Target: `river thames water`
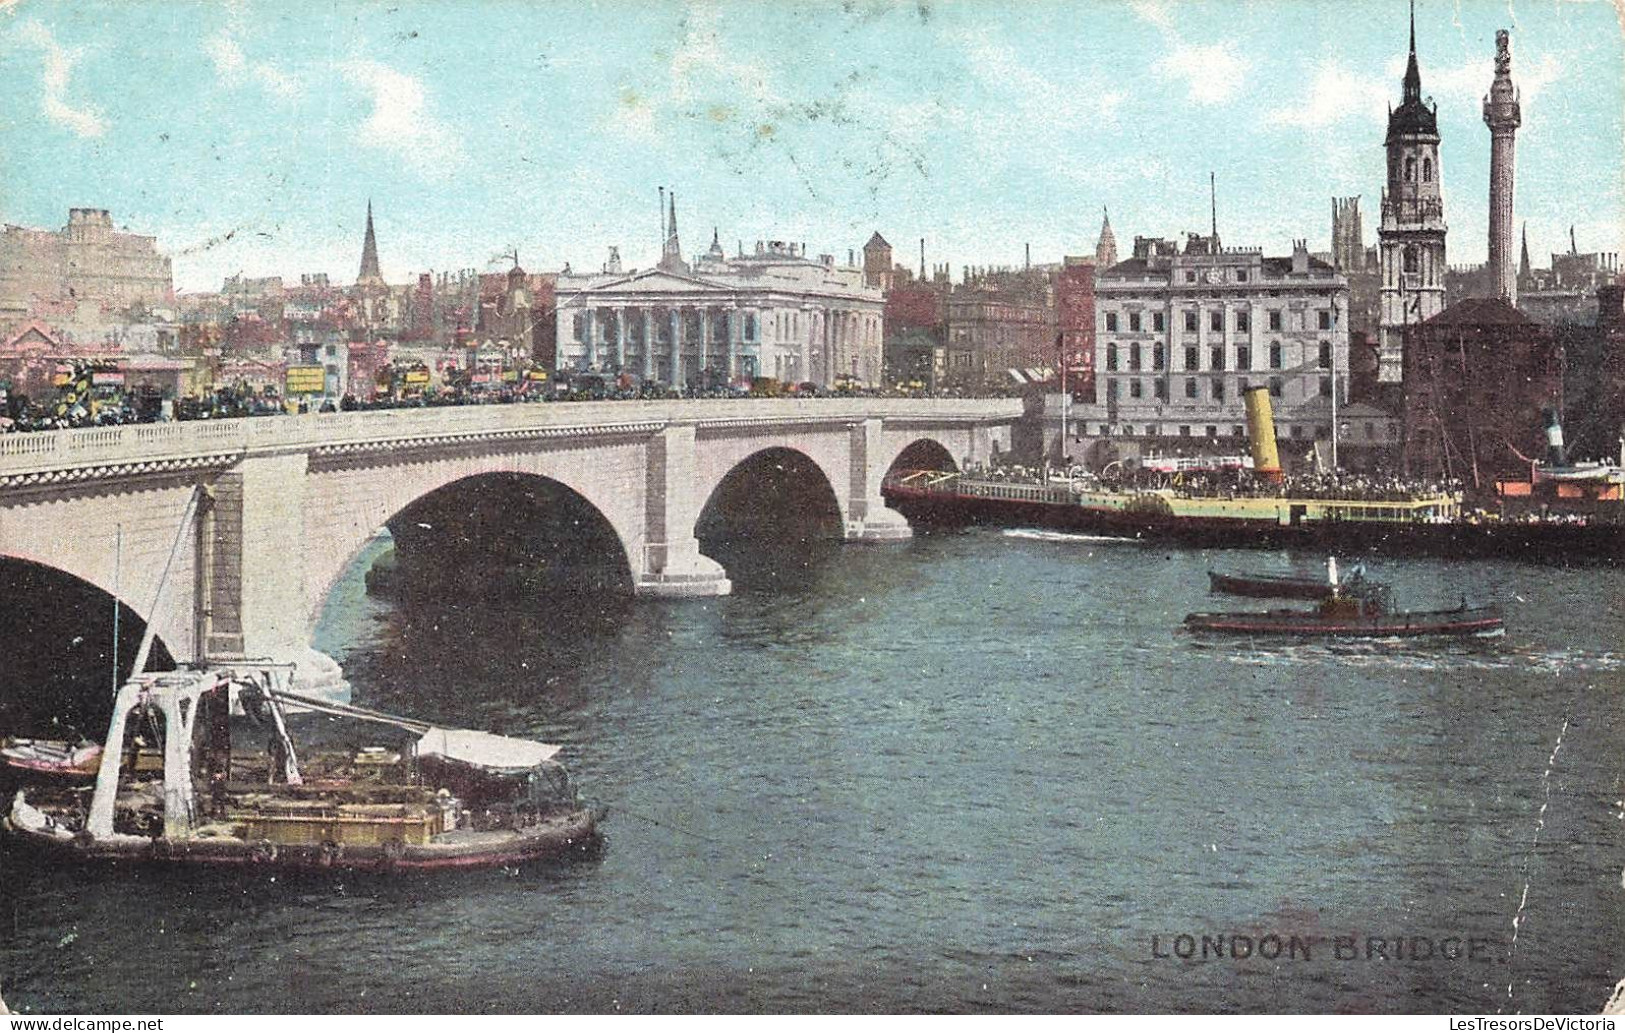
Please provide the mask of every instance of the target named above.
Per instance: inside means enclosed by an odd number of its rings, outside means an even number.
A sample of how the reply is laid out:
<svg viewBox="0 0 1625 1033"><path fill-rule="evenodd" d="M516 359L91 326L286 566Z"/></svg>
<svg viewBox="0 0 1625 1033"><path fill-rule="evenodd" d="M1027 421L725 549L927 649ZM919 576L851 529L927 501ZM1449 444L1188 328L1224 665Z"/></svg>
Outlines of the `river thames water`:
<svg viewBox="0 0 1625 1033"><path fill-rule="evenodd" d="M343 662L360 704L559 742L587 797L610 808L601 857L535 870L385 880L36 870L7 857L0 885L0 991L13 1008L80 1012L327 1011L1596 1011L1625 970L1625 645L1625 573L1481 562L1383 561L1370 566L1412 608L1494 598L1507 607L1508 636L1490 643L1327 647L1193 639L1178 628L1188 610L1250 604L1207 595L1207 569L1288 569L1285 554L1199 552L982 528L880 547L838 546L760 557L730 598L603 605L556 597L392 602L365 594L360 563L331 599L316 644ZM1203 937L1224 937L1226 956L1201 958Z"/></svg>

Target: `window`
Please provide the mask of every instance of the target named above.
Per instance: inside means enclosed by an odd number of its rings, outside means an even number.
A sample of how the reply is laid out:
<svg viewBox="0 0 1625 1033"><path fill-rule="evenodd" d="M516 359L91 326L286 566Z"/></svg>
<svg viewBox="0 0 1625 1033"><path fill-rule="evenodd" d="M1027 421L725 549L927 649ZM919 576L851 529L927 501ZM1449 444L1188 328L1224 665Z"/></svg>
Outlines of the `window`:
<svg viewBox="0 0 1625 1033"><path fill-rule="evenodd" d="M1158 402L1166 402L1168 398L1167 382L1161 379L1157 379L1153 381L1154 397Z"/></svg>
<svg viewBox="0 0 1625 1033"><path fill-rule="evenodd" d="M743 335L744 339L753 341L757 339L757 320L754 313L746 313L744 320L744 330Z"/></svg>
<svg viewBox="0 0 1625 1033"><path fill-rule="evenodd" d="M1406 181L1410 182L1414 182L1416 178L1416 159L1412 156L1407 156L1404 163L1405 177Z"/></svg>
<svg viewBox="0 0 1625 1033"><path fill-rule="evenodd" d="M1147 425L1145 430L1146 436L1151 437L1159 436L1159 430L1158 425L1150 424Z"/></svg>
<svg viewBox="0 0 1625 1033"><path fill-rule="evenodd" d="M1221 333L1224 329L1224 314L1222 310L1215 310L1210 313L1210 330Z"/></svg>
<svg viewBox="0 0 1625 1033"><path fill-rule="evenodd" d="M1248 332L1250 329L1250 313L1246 310L1238 310L1236 314L1236 330L1239 332Z"/></svg>
<svg viewBox="0 0 1625 1033"><path fill-rule="evenodd" d="M1193 371L1199 368L1199 355L1198 348L1194 345L1185 347L1185 356L1184 369L1187 371Z"/></svg>
<svg viewBox="0 0 1625 1033"><path fill-rule="evenodd" d="M1223 378L1215 378L1212 383L1211 390L1211 394L1213 402L1223 402L1225 399L1225 384Z"/></svg>
<svg viewBox="0 0 1625 1033"><path fill-rule="evenodd" d="M1137 312L1133 312L1129 314L1129 327L1130 331L1137 332L1141 331L1141 314Z"/></svg>
<svg viewBox="0 0 1625 1033"><path fill-rule="evenodd" d="M330 344L326 346L325 353L327 357L336 357L336 345Z"/></svg>
<svg viewBox="0 0 1625 1033"><path fill-rule="evenodd" d="M1210 368L1216 370L1222 370L1226 368L1225 363L1225 350L1222 345L1210 348Z"/></svg>
<svg viewBox="0 0 1625 1033"><path fill-rule="evenodd" d="M1118 330L1118 321L1117 314L1113 312L1109 312L1105 314L1105 329L1110 332L1114 332Z"/></svg>
<svg viewBox="0 0 1625 1033"><path fill-rule="evenodd" d="M1424 183L1432 181L1432 166L1431 159L1424 157L1422 164L1422 178Z"/></svg>
<svg viewBox="0 0 1625 1033"><path fill-rule="evenodd" d="M1282 313L1278 310L1270 310L1268 313L1268 328L1272 331L1280 331L1282 328Z"/></svg>
<svg viewBox="0 0 1625 1033"><path fill-rule="evenodd" d="M1237 282L1247 282L1249 274L1247 269L1238 269L1236 272L1236 276Z"/></svg>
<svg viewBox="0 0 1625 1033"><path fill-rule="evenodd" d="M1198 387L1196 378L1186 378L1185 383L1185 397L1188 399L1196 399L1198 396Z"/></svg>
<svg viewBox="0 0 1625 1033"><path fill-rule="evenodd" d="M1141 346L1138 342L1130 343L1129 360L1129 368L1133 371L1140 371L1142 364L1142 357Z"/></svg>
<svg viewBox="0 0 1625 1033"><path fill-rule="evenodd" d="M1330 330L1332 327L1332 312L1329 310L1320 310L1318 313L1318 327L1322 330Z"/></svg>
<svg viewBox="0 0 1625 1033"><path fill-rule="evenodd" d="M1294 424L1289 427L1289 436L1294 439L1301 437L1302 428L1301 425Z"/></svg>
<svg viewBox="0 0 1625 1033"><path fill-rule="evenodd" d="M1244 377L1238 379L1238 394L1243 395L1248 391L1251 385L1249 379Z"/></svg>
<svg viewBox="0 0 1625 1033"><path fill-rule="evenodd" d="M1099 436L1110 436L1110 429L1109 425L1103 424L1099 426Z"/></svg>
<svg viewBox="0 0 1625 1033"><path fill-rule="evenodd" d="M1153 362L1152 366L1153 370L1159 371L1163 368L1165 359L1164 348L1163 344L1158 343L1153 346Z"/></svg>
<svg viewBox="0 0 1625 1033"><path fill-rule="evenodd" d="M1403 253L1403 271L1407 273L1415 273L1419 271L1418 254L1417 249L1413 246L1405 246Z"/></svg>
<svg viewBox="0 0 1625 1033"><path fill-rule="evenodd" d="M1115 401L1120 397L1120 380L1116 378L1108 379L1108 399Z"/></svg>
<svg viewBox="0 0 1625 1033"><path fill-rule="evenodd" d="M1216 438L1217 434L1217 427L1214 425L1208 425L1205 429L1207 438Z"/></svg>
<svg viewBox="0 0 1625 1033"><path fill-rule="evenodd" d="M1274 369L1282 369L1282 348L1279 342L1272 342L1269 348L1269 368Z"/></svg>
<svg viewBox="0 0 1625 1033"><path fill-rule="evenodd" d="M1190 283L1196 282L1196 274L1194 270L1187 270L1185 274L1185 282Z"/></svg>
<svg viewBox="0 0 1625 1033"><path fill-rule="evenodd" d="M1368 440L1372 440L1376 437L1374 424L1371 422L1366 422L1364 425L1364 437Z"/></svg>
<svg viewBox="0 0 1625 1033"><path fill-rule="evenodd" d="M1243 345L1236 348L1236 368L1239 370L1251 369L1251 360L1250 347Z"/></svg>
<svg viewBox="0 0 1625 1033"><path fill-rule="evenodd" d="M1184 313L1185 330L1189 332L1196 332L1198 329L1198 313L1194 310L1186 310Z"/></svg>
<svg viewBox="0 0 1625 1033"><path fill-rule="evenodd" d="M1142 381L1138 379L1131 379L1129 383L1130 385L1130 395L1132 398L1139 399L1143 397L1143 388Z"/></svg>
<svg viewBox="0 0 1625 1033"><path fill-rule="evenodd" d="M1157 332L1163 332L1165 328L1164 314L1161 311L1152 313L1153 326L1153 330Z"/></svg>
<svg viewBox="0 0 1625 1033"><path fill-rule="evenodd" d="M1118 350L1116 342L1111 342L1107 344L1106 355L1106 370L1115 372L1118 368Z"/></svg>
<svg viewBox="0 0 1625 1033"><path fill-rule="evenodd" d="M1272 398L1278 399L1282 397L1282 378L1276 377L1271 377L1269 383L1269 393Z"/></svg>
<svg viewBox="0 0 1625 1033"><path fill-rule="evenodd" d="M1324 369L1329 369L1332 365L1332 347L1330 342L1322 340L1319 344L1318 367Z"/></svg>
<svg viewBox="0 0 1625 1033"><path fill-rule="evenodd" d="M1241 437L1243 434L1243 427L1240 425L1231 425L1231 435L1235 437Z"/></svg>
<svg viewBox="0 0 1625 1033"><path fill-rule="evenodd" d="M1191 427L1188 425L1181 425L1179 429L1181 436L1186 437L1191 436Z"/></svg>
<svg viewBox="0 0 1625 1033"><path fill-rule="evenodd" d="M1320 377L1319 392L1320 397L1330 397L1332 388L1332 378L1328 376Z"/></svg>

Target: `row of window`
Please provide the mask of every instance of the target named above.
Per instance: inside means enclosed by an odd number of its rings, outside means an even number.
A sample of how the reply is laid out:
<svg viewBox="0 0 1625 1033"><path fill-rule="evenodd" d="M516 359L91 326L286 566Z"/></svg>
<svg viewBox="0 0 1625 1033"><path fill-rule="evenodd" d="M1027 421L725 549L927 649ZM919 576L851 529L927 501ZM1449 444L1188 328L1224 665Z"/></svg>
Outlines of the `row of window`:
<svg viewBox="0 0 1625 1033"><path fill-rule="evenodd" d="M1329 437L1329 429L1324 427L1310 427L1298 424L1291 424L1286 429L1286 436L1292 438ZM1226 434L1235 437L1245 437L1244 425L1233 424L1226 427L1219 425L1205 425L1202 435L1211 438ZM1112 424L1098 424L1098 436L1105 437L1119 434L1125 436L1137 436L1136 424L1123 424L1116 430ZM1139 430L1142 435L1148 437L1164 436L1158 424L1146 424ZM1178 436L1185 437L1197 436L1192 425L1177 425Z"/></svg>
<svg viewBox="0 0 1625 1033"><path fill-rule="evenodd" d="M1329 428L1321 427L1310 428L1299 424L1289 424L1285 429L1285 436L1292 438L1316 437L1325 438L1330 436ZM1124 424L1115 432L1112 424L1098 424L1099 436L1110 436L1114 433L1129 436L1136 435L1136 424ZM1376 442L1383 437L1380 428L1375 423L1367 422L1363 425L1363 440ZM1142 436L1153 437L1163 436L1158 424L1144 424L1141 430ZM1228 435L1236 437L1245 436L1245 427L1240 424L1231 424L1228 429ZM1397 423L1389 424L1387 436L1389 441L1399 440L1399 427ZM1216 437L1220 435L1221 425L1205 425L1205 437ZM1178 435L1185 437L1193 436L1191 425L1178 425ZM1382 511L1374 506L1365 514L1356 506L1349 510L1358 515L1374 515ZM1350 429L1345 426L1345 440Z"/></svg>
<svg viewBox="0 0 1625 1033"><path fill-rule="evenodd" d="M1143 370L1146 350L1139 342L1130 342L1126 348L1127 369L1136 372ZM1120 345L1116 342L1107 342L1104 366L1109 373L1120 369ZM1210 346L1209 355L1209 370L1223 370L1227 368L1225 345ZM1239 370L1253 369L1251 346L1240 345L1235 347L1235 368ZM1195 345L1187 345L1184 350L1184 371L1199 371L1200 349ZM1333 356L1331 341L1320 341L1317 359L1318 368L1331 369ZM1283 369L1283 346L1277 342L1268 347L1268 369ZM1160 343L1150 346L1151 371L1161 371L1164 367L1164 346Z"/></svg>
<svg viewBox="0 0 1625 1033"><path fill-rule="evenodd" d="M1127 383L1128 398L1141 399L1146 397L1145 381L1137 378L1108 378L1107 383L1107 395L1110 400L1119 400L1122 396L1122 384ZM1225 378L1214 378L1208 381L1208 400L1215 402L1225 402L1227 391ZM1201 400L1201 379L1193 377L1183 378L1183 397L1188 400ZM1151 398L1162 403L1168 400L1168 381L1161 379L1151 380ZM1272 399L1282 397L1283 379L1279 377L1270 377L1267 383ZM1332 377L1323 375L1319 378L1318 391L1319 397L1331 397ZM1252 386L1247 378L1239 378L1237 385L1238 397Z"/></svg>
<svg viewBox="0 0 1625 1033"><path fill-rule="evenodd" d="M1250 332L1250 310L1237 308L1234 312L1234 331L1239 332ZM1209 330L1222 333L1225 329L1224 309L1209 310ZM1197 332L1199 328L1199 315L1196 309L1186 309L1183 313L1184 329L1189 332ZM1283 312L1277 309L1267 311L1268 330L1281 331L1284 325ZM1132 311L1127 313L1127 332L1141 332L1144 328L1141 312ZM1333 325L1333 313L1329 310L1316 310L1317 324L1319 330L1331 330ZM1109 332L1120 332L1119 312L1105 312L1103 316L1105 330ZM1163 332L1165 328L1164 312L1152 311L1151 332Z"/></svg>

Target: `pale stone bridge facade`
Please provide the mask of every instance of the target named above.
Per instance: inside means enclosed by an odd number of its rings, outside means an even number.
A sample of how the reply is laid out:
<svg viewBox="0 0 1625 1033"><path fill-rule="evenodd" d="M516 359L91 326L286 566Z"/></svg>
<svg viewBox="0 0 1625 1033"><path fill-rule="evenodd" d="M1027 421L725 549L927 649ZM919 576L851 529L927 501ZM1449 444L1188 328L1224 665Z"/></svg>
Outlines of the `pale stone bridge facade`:
<svg viewBox="0 0 1625 1033"><path fill-rule="evenodd" d="M700 552L694 529L706 502L732 470L767 449L791 449L807 457L829 483L849 541L907 538L910 528L881 498L881 481L900 454L921 441L932 442L956 463L984 460L1010 446L1010 426L1022 412L1018 400L854 399L621 402L452 407L140 425L0 436L0 555L56 568L109 592L151 623L176 659L263 658L300 661L308 684L323 660L309 652L310 635L330 591L379 528L414 501L449 484L484 474L529 474L563 484L602 514L619 538L636 592L645 595L717 595L731 590L726 571Z"/></svg>

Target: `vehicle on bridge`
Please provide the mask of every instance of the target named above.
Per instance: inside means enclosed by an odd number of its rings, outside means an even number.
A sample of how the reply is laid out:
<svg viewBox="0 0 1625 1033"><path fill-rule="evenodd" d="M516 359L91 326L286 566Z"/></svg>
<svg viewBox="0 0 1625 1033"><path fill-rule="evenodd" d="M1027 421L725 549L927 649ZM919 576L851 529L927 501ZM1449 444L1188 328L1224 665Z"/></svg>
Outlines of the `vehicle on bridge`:
<svg viewBox="0 0 1625 1033"><path fill-rule="evenodd" d="M292 674L288 668L244 667L136 674L120 689L92 791L69 786L18 790L0 827L16 842L56 859L282 868L392 871L507 866L595 849L599 813L582 804L572 778L554 758L560 747L470 730L432 727L426 723L292 694L283 687ZM407 741L378 747L313 753L301 761L288 727L288 706L387 726L411 735ZM234 753L232 749L232 696L269 737L264 753ZM162 767L140 764L142 743L161 743Z"/></svg>

